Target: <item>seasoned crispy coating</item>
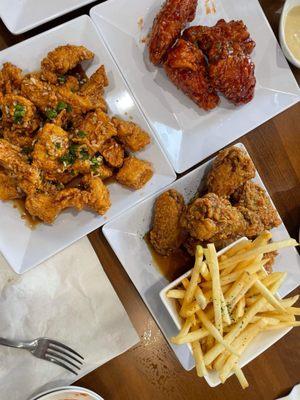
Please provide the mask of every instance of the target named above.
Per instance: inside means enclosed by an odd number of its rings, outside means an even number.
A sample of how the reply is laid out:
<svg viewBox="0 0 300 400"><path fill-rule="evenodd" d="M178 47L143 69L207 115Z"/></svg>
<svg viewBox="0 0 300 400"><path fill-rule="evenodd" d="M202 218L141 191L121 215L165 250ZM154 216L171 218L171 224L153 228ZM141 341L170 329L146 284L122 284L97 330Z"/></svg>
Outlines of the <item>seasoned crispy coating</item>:
<svg viewBox="0 0 300 400"><path fill-rule="evenodd" d="M237 208L241 213L242 214L246 224L245 229L244 233L243 231L243 236L245 236L249 238L253 238L257 236L262 232L264 231L264 225L259 215L255 212L245 207L241 206L237 207Z"/></svg>
<svg viewBox="0 0 300 400"><path fill-rule="evenodd" d="M50 84L41 80L37 74L32 74L27 76L23 79L21 87L21 91L22 95L30 100L40 111L44 112L48 109L53 109L57 106L58 100L57 96L55 92Z"/></svg>
<svg viewBox="0 0 300 400"><path fill-rule="evenodd" d="M119 168L123 165L124 159L124 150L122 146L112 138L104 142L101 148L100 152L101 154L104 158L107 163L112 167Z"/></svg>
<svg viewBox="0 0 300 400"><path fill-rule="evenodd" d="M186 29L183 33L183 37L187 40L198 45L201 50L207 55L214 43L219 42L225 41L238 44L242 47L243 51L247 54L251 54L255 46L255 42L251 38L246 26L243 21L239 20L239 21L232 20L227 23L223 18L217 22L215 26L210 27L204 26L193 26Z"/></svg>
<svg viewBox="0 0 300 400"><path fill-rule="evenodd" d="M41 65L42 73L47 72L46 78L52 83L56 83L55 75L63 75L77 66L80 62L93 59L94 53L89 50L83 46L69 45L63 45L65 46L60 46L51 51L47 55L47 57L42 60Z"/></svg>
<svg viewBox="0 0 300 400"><path fill-rule="evenodd" d="M212 167L207 176L207 190L220 196L225 196L226 197L232 194L236 189L247 181L255 177L255 168L251 159L244 150L234 146L232 146L219 152L213 162Z"/></svg>
<svg viewBox="0 0 300 400"><path fill-rule="evenodd" d="M98 168L96 174L94 174L94 176L98 176L103 181L113 176L113 172L112 168L111 168L103 163Z"/></svg>
<svg viewBox="0 0 300 400"><path fill-rule="evenodd" d="M98 109L86 115L85 119L81 122L76 132L77 136L73 139L78 143L87 145L93 152L100 151L102 146L104 142L117 134L117 130L107 114L100 109Z"/></svg>
<svg viewBox="0 0 300 400"><path fill-rule="evenodd" d="M132 156L130 156L125 159L122 168L118 172L116 176L117 181L122 184L136 190L141 188L152 178L153 174L153 169L151 164L147 161L138 159Z"/></svg>
<svg viewBox="0 0 300 400"><path fill-rule="evenodd" d="M0 200L6 201L9 200L17 199L22 197L22 193L20 189L18 189L18 184L17 179L7 174L4 170L0 170Z"/></svg>
<svg viewBox="0 0 300 400"><path fill-rule="evenodd" d="M66 77L65 83L62 84L62 86L72 92L78 92L80 89L80 84L78 80L75 76L70 75Z"/></svg>
<svg viewBox="0 0 300 400"><path fill-rule="evenodd" d="M154 210L153 228L150 232L150 241L155 251L162 255L170 255L174 250L178 249L183 242L185 237L183 230L179 222L185 206L183 197L175 190L172 189L165 192L158 197L155 203Z"/></svg>
<svg viewBox="0 0 300 400"><path fill-rule="evenodd" d="M101 65L91 76L87 81L81 88L80 92L91 101L95 108L100 108L102 111L107 112L107 105L103 96L104 92L104 88L108 86L109 82L106 73L104 65Z"/></svg>
<svg viewBox="0 0 300 400"><path fill-rule="evenodd" d="M181 218L181 224L189 233L193 237L201 241L210 241L212 242L238 236L245 230L245 222L243 216L236 207L232 207L229 201L224 198L220 198L215 194L209 193L201 198L198 198L188 206L186 211Z"/></svg>
<svg viewBox="0 0 300 400"><path fill-rule="evenodd" d="M273 269L273 265L278 254L277 250L272 252L266 253L263 255L263 259L268 259L269 261L264 265L264 269L269 273L272 273Z"/></svg>
<svg viewBox="0 0 300 400"><path fill-rule="evenodd" d="M252 181L249 181L235 191L232 196L232 200L237 208L244 207L257 215L260 219L263 225L265 230L269 230L280 225L281 221L276 210L273 206L271 202L264 189Z"/></svg>
<svg viewBox="0 0 300 400"><path fill-rule="evenodd" d="M157 65L161 63L166 53L180 35L182 29L185 28L186 24L194 19L197 6L197 0L166 0L156 17L153 23L149 43L149 52L150 60L153 64Z"/></svg>
<svg viewBox="0 0 300 400"><path fill-rule="evenodd" d="M111 204L110 200L109 191L102 181L99 177L92 177L86 174L83 178L83 184L85 188L88 192L89 196L87 205L94 210L99 214L102 215L109 209Z"/></svg>
<svg viewBox="0 0 300 400"><path fill-rule="evenodd" d="M148 133L143 130L135 123L131 121L126 121L121 119L117 117L112 117L112 121L117 130L117 137L123 144L126 148L134 152L138 151L142 149L147 146L150 142L150 137Z"/></svg>
<svg viewBox="0 0 300 400"><path fill-rule="evenodd" d="M205 110L210 110L216 107L219 101L219 97L215 92L209 81L208 76L205 58L201 50L200 50L193 44L180 38L173 48L168 52L167 59L164 66L166 73L170 80L199 106Z"/></svg>
<svg viewBox="0 0 300 400"><path fill-rule="evenodd" d="M20 87L23 78L22 74L22 70L9 62L5 62L7 63L4 63L1 71L0 72L0 91L7 94L13 93L21 88Z"/></svg>
<svg viewBox="0 0 300 400"><path fill-rule="evenodd" d="M2 121L3 127L16 132L20 133L29 134L33 132L39 127L40 123L34 104L29 100L22 96L13 94L7 94L2 98L0 105L2 112Z"/></svg>
<svg viewBox="0 0 300 400"><path fill-rule="evenodd" d="M60 101L66 103L70 108L70 112L71 112L76 115L77 114L84 114L90 111L95 109L94 105L88 97L83 95L79 93L73 92L67 87L63 86L59 87L57 87L55 91L58 101Z"/></svg>
<svg viewBox="0 0 300 400"><path fill-rule="evenodd" d="M255 67L249 55L245 54L239 44L227 42L215 42L212 46L209 52L209 74L210 80L215 90L220 92L230 101L236 105L245 104L253 99L256 80L254 73Z"/></svg>

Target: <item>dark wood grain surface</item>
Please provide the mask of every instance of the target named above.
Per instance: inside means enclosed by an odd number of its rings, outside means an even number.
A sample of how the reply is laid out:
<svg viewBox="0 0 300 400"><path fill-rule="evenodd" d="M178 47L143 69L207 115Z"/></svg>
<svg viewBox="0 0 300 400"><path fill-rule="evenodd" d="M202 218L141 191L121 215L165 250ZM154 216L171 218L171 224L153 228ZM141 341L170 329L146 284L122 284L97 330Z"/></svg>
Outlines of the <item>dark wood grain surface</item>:
<svg viewBox="0 0 300 400"><path fill-rule="evenodd" d="M293 386L300 382L300 329L292 331L275 345L243 369L250 383L250 388L243 391L235 379L230 379L226 384L213 389L207 386L204 380L199 380L194 371L187 372L182 369L132 283L100 231L96 231L88 236L107 274L126 309L141 339L139 344L127 352L104 365L80 380L77 384L91 389L103 396L107 400L196 400L273 400L288 393ZM298 104L252 131L240 139L246 146L291 236L297 238L300 222L300 104ZM46 30L61 23L88 12L91 6L89 6L68 14L22 35L13 36L0 21L0 49L10 46ZM279 0L260 0L261 4L276 35L283 1ZM300 82L300 70L291 67L298 82ZM299 289L293 293L300 293Z"/></svg>

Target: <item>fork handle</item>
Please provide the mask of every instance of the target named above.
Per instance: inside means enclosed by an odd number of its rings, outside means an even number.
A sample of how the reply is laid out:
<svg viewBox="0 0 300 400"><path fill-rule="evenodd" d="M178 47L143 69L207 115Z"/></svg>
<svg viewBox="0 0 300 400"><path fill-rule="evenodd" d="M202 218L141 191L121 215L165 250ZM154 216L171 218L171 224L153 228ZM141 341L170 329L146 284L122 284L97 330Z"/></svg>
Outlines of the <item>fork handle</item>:
<svg viewBox="0 0 300 400"><path fill-rule="evenodd" d="M1 345L9 347L24 349L28 348L28 344L25 343L20 341L11 340L0 337L0 345Z"/></svg>

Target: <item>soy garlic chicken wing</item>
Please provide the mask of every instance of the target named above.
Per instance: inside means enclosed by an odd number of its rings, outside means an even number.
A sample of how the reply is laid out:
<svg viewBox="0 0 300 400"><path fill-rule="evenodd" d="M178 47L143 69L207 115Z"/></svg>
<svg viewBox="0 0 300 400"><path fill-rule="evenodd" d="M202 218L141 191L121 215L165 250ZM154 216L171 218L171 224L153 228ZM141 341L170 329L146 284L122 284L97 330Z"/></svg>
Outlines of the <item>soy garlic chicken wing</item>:
<svg viewBox="0 0 300 400"><path fill-rule="evenodd" d="M191 43L180 38L175 45L168 53L167 59L164 66L166 73L170 80L199 106L205 110L209 110L215 108L219 102L219 98L212 87L209 81L208 76L205 58L201 50Z"/></svg>
<svg viewBox="0 0 300 400"><path fill-rule="evenodd" d="M153 169L151 165L148 161L141 160L136 158L131 155L124 160L124 164L118 172L116 176L116 180L123 185L127 186L135 190L142 188L153 176Z"/></svg>
<svg viewBox="0 0 300 400"><path fill-rule="evenodd" d="M194 19L197 6L197 0L166 0L156 17L153 23L149 44L149 52L150 60L153 64L157 65L161 63L170 47L174 44L176 40L180 35L182 29L185 28L186 24Z"/></svg>
<svg viewBox="0 0 300 400"><path fill-rule="evenodd" d="M6 201L9 200L17 199L23 197L22 192L18 187L18 183L17 179L12 176L11 176L5 171L0 169L0 200Z"/></svg>
<svg viewBox="0 0 300 400"><path fill-rule="evenodd" d="M213 242L241 235L245 228L245 222L243 217L237 208L231 206L230 202L223 198L219 198L216 194L208 193L204 197L198 198L188 206L186 211L181 218L181 223L183 228L187 229L190 235L200 241L209 241Z"/></svg>
<svg viewBox="0 0 300 400"><path fill-rule="evenodd" d="M22 95L30 100L40 111L45 112L49 109L54 109L58 103L58 99L56 94L51 85L47 82L41 80L37 74L32 74L27 76L23 79L21 87L21 91Z"/></svg>
<svg viewBox="0 0 300 400"><path fill-rule="evenodd" d="M232 194L236 189L247 181L255 177L255 168L253 162L244 150L234 146L232 146L219 152L213 162L212 167L207 176L207 190L220 196L226 197Z"/></svg>
<svg viewBox="0 0 300 400"><path fill-rule="evenodd" d="M123 120L117 117L112 117L112 121L117 131L117 136L118 138L126 148L134 152L136 152L142 149L147 146L150 142L150 137L148 133L143 130L138 125L133 122Z"/></svg>
<svg viewBox="0 0 300 400"><path fill-rule="evenodd" d="M182 195L175 190L172 189L166 192L165 192L158 197L155 203L153 225L150 234L150 241L156 252L162 255L169 255L174 251L180 247L184 240L185 236L183 230L180 225L180 219L185 207Z"/></svg>
<svg viewBox="0 0 300 400"><path fill-rule="evenodd" d="M58 47L52 51L49 52L46 57L42 60L41 65L42 73L47 80L52 83L56 83L59 76L63 75L77 66L80 62L93 59L94 53L89 50L83 46L69 45L64 45Z"/></svg>
<svg viewBox="0 0 300 400"><path fill-rule="evenodd" d="M223 19L222 19L217 22L215 26L210 27L206 26L193 26L186 29L183 33L183 37L187 40L197 45L207 56L214 43L222 41L238 43L246 54L251 54L255 46L255 42L251 38L246 26L241 20L237 21L234 20L227 22Z"/></svg>
<svg viewBox="0 0 300 400"><path fill-rule="evenodd" d="M230 101L236 105L245 104L253 99L256 80L254 74L255 67L249 55L245 54L239 44L227 42L215 42L209 52L209 75L211 83L215 90L220 92Z"/></svg>
<svg viewBox="0 0 300 400"><path fill-rule="evenodd" d="M112 138L105 141L101 147L100 153L103 156L105 160L111 167L120 168L122 165L124 161L124 150L122 146Z"/></svg>
<svg viewBox="0 0 300 400"><path fill-rule="evenodd" d="M30 134L38 128L40 124L40 120L37 114L36 108L32 102L24 97L19 95L7 94L3 98L0 104L1 109L2 113L2 121L3 127L12 131L24 134Z"/></svg>
<svg viewBox="0 0 300 400"><path fill-rule="evenodd" d="M264 189L259 186L253 182L249 181L235 191L232 196L232 201L234 205L238 208L243 207L256 214L260 219L263 225L265 230L269 230L280 225L281 221L276 210L273 206L271 202Z"/></svg>
<svg viewBox="0 0 300 400"><path fill-rule="evenodd" d="M0 72L0 89L3 93L10 94L15 92L19 90L20 88L23 77L22 74L22 70L14 65L8 62L7 62L5 63L4 63L1 71Z"/></svg>

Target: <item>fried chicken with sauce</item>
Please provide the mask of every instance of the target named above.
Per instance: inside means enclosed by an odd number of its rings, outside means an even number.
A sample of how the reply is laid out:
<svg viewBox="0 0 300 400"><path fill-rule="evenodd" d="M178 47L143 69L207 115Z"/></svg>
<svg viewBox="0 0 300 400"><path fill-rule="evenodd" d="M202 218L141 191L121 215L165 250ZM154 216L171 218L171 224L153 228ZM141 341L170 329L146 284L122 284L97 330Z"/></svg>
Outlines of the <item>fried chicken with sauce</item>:
<svg viewBox="0 0 300 400"><path fill-rule="evenodd" d="M23 78L22 74L22 70L11 63L9 62L5 62L7 63L4 63L1 71L0 72L0 91L1 91L5 94L11 94L20 89L21 83Z"/></svg>
<svg viewBox="0 0 300 400"><path fill-rule="evenodd" d="M218 196L225 197L229 196L239 187L249 180L255 177L255 168L251 159L244 150L234 146L232 146L219 152L212 163L212 167L207 176L206 183L207 191L217 194Z"/></svg>
<svg viewBox="0 0 300 400"><path fill-rule="evenodd" d="M143 130L135 123L131 121L126 121L121 119L117 117L112 117L112 122L116 128L117 132L117 137L126 148L134 152L139 151L145 147L150 143L150 137L148 133Z"/></svg>
<svg viewBox="0 0 300 400"><path fill-rule="evenodd" d="M128 156L124 161L123 165L118 172L116 176L116 180L121 184L135 190L142 188L153 176L153 169L151 164L147 161L139 159L133 156Z"/></svg>
<svg viewBox="0 0 300 400"><path fill-rule="evenodd" d="M204 196L193 201L187 208L181 219L181 224L189 233L193 237L202 242L208 241L213 242L239 236L245 231L245 222L243 216L236 207L232 207L229 201L224 198L219 197L213 193L209 193Z"/></svg>
<svg viewBox="0 0 300 400"><path fill-rule="evenodd" d="M104 65L101 65L91 76L87 82L80 88L80 93L89 99L95 108L100 108L102 111L107 112L107 105L105 100L103 96L104 92L104 88L108 86L109 82L106 73Z"/></svg>
<svg viewBox="0 0 300 400"><path fill-rule="evenodd" d="M281 221L276 210L273 206L271 202L264 189L252 181L247 181L244 185L240 187L233 193L232 198L233 203L237 208L244 207L258 216L264 228L263 230L269 230L280 225Z"/></svg>
<svg viewBox="0 0 300 400"><path fill-rule="evenodd" d="M184 200L181 194L175 190L171 189L159 196L156 200L154 208L153 226L149 234L151 244L157 253L168 256L169 255L181 246L185 238L184 232L180 225L180 219L185 207Z"/></svg>
<svg viewBox="0 0 300 400"><path fill-rule="evenodd" d="M173 48L168 53L164 68L169 79L201 108L205 110L210 110L216 107L219 102L219 98L209 81L205 57L200 49L199 49L193 44L180 38Z"/></svg>
<svg viewBox="0 0 300 400"><path fill-rule="evenodd" d="M5 201L21 198L23 198L22 193L18 187L18 184L17 179L7 174L4 170L0 170L0 200Z"/></svg>
<svg viewBox="0 0 300 400"><path fill-rule="evenodd" d="M44 112L48 109L53 109L57 106L58 100L57 96L51 85L47 82L41 80L38 74L32 74L25 77L22 82L21 87L21 91L22 95L30 100L40 111Z"/></svg>
<svg viewBox="0 0 300 400"><path fill-rule="evenodd" d="M100 152L102 156L103 156L105 160L110 166L115 168L119 168L123 165L124 159L124 150L122 146L115 140L112 138L104 142L101 148Z"/></svg>
<svg viewBox="0 0 300 400"><path fill-rule="evenodd" d="M149 43L149 51L150 61L155 65L161 64L167 52L181 34L181 30L185 27L187 23L192 21L195 17L197 5L197 0L166 0L156 17L153 23Z"/></svg>

